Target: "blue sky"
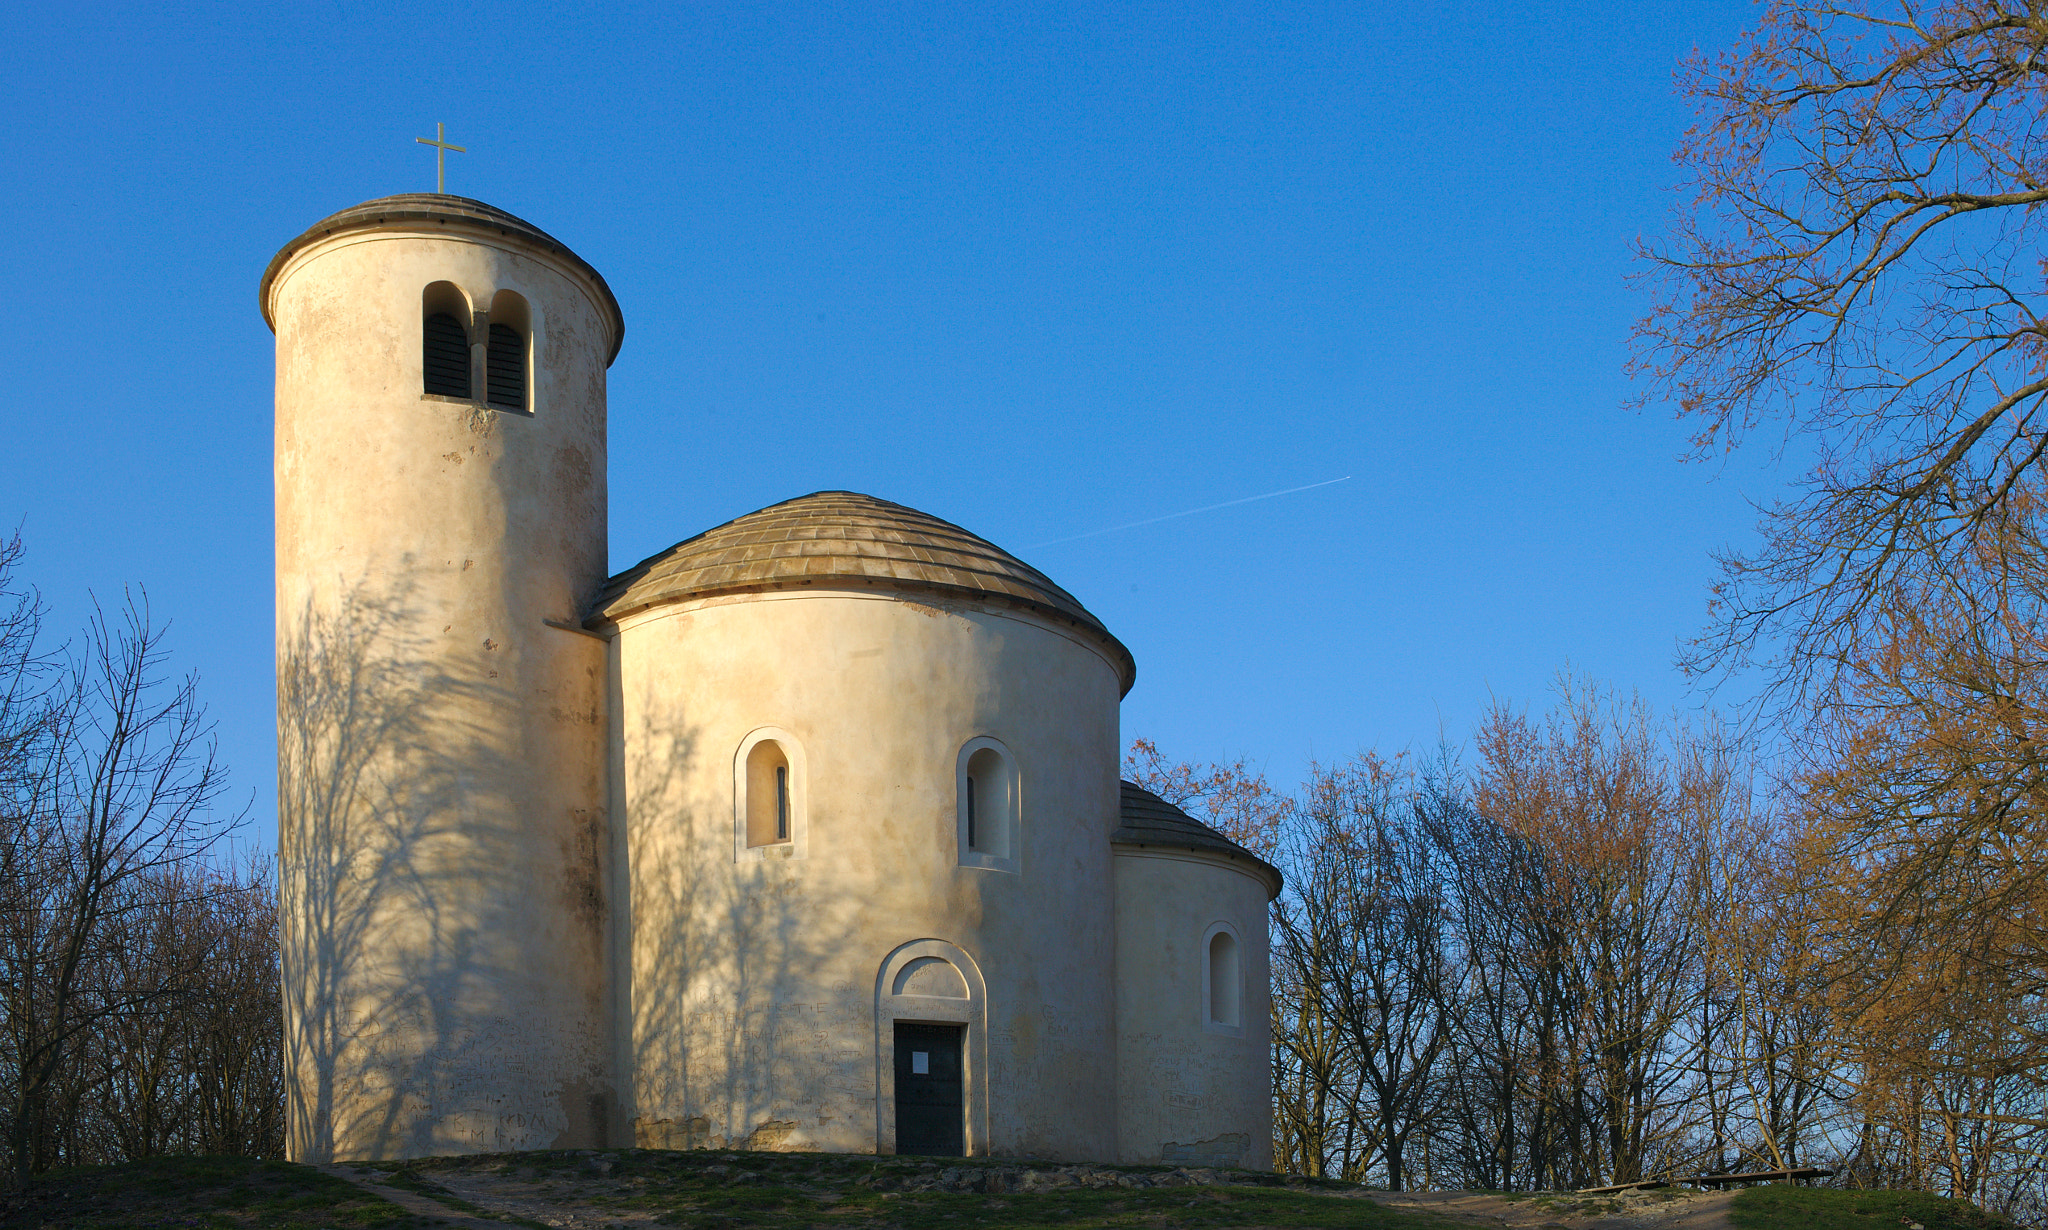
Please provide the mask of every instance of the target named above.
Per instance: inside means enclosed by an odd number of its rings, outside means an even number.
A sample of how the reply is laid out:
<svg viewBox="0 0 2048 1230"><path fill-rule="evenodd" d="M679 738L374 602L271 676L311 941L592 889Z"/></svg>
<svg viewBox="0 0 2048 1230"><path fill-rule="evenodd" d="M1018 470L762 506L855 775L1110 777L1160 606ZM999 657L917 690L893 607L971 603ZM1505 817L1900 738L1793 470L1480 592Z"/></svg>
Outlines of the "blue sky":
<svg viewBox="0 0 2048 1230"><path fill-rule="evenodd" d="M1702 625L1713 550L1750 540L1752 509L1785 479L1762 451L1713 466L1680 463L1686 431L1663 409L1629 410L1625 339L1644 299L1627 283L1633 242L1664 227L1684 114L1671 82L1683 54L1726 46L1761 10L1749 3L1433 6L1321 5L362 5L329 0L293 6L7 6L0 14L0 193L11 240L0 248L0 525L20 524L59 632L81 619L87 594L139 583L173 625L174 665L195 671L262 841L272 833L271 338L256 309L256 280L276 248L323 216L368 198L433 188L433 124L471 152L449 156L449 190L508 208L561 238L607 275L627 316L627 342L611 374L611 553L617 569L727 518L813 489L850 488L929 510L1020 553L1082 599L1137 655L1123 727L1186 759L1246 755L1289 782L1308 760L1461 737L1492 698L1537 701L1566 664L1672 707L1701 704L1672 667L1676 643ZM1071 541L1072 535L1345 476L1348 483Z"/></svg>

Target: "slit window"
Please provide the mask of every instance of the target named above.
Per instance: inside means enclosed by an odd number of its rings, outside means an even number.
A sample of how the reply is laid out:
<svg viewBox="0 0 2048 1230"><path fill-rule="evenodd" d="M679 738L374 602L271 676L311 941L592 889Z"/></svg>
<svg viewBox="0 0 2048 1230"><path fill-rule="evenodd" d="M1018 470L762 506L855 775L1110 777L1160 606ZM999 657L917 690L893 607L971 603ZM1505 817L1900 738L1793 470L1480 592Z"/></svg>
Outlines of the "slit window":
<svg viewBox="0 0 2048 1230"><path fill-rule="evenodd" d="M519 330L507 325L495 324L490 325L486 369L487 404L494 408L522 411L527 409L527 389L526 338Z"/></svg>
<svg viewBox="0 0 2048 1230"><path fill-rule="evenodd" d="M423 391L427 394L467 399L471 397L471 358L467 330L453 314L446 312L431 312L425 316L423 328Z"/></svg>
<svg viewBox="0 0 2048 1230"><path fill-rule="evenodd" d="M789 837L789 811L788 766L782 765L775 768L776 792L776 811L775 834L777 841L787 841Z"/></svg>

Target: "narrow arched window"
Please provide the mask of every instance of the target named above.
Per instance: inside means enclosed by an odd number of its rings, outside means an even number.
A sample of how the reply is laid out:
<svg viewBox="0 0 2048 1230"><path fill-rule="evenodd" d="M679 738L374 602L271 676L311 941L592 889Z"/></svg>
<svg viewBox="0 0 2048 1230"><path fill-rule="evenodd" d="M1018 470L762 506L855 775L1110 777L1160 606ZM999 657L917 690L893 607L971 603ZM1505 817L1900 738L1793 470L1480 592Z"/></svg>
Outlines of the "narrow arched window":
<svg viewBox="0 0 2048 1230"><path fill-rule="evenodd" d="M790 761L782 746L773 739L764 739L754 744L746 758L746 843L749 848L789 842L792 836Z"/></svg>
<svg viewBox="0 0 2048 1230"><path fill-rule="evenodd" d="M1218 929L1211 934L1207 943L1207 968L1205 972L1206 1008L1206 1025L1235 1030L1242 1025L1242 981L1237 937L1228 930Z"/></svg>
<svg viewBox="0 0 2048 1230"><path fill-rule="evenodd" d="M807 856L809 836L807 826L806 752L802 744L788 730L766 726L756 728L740 741L731 761L733 776L733 834L735 862L752 859L801 859Z"/></svg>
<svg viewBox="0 0 2048 1230"><path fill-rule="evenodd" d="M453 314L446 312L428 312L423 322L423 391L428 394L468 399L471 395L471 361L468 335L464 326Z"/></svg>
<svg viewBox="0 0 2048 1230"><path fill-rule="evenodd" d="M486 366L487 404L494 408L522 411L528 409L527 392L526 338L517 328L493 322L489 330Z"/></svg>
<svg viewBox="0 0 2048 1230"><path fill-rule="evenodd" d="M1014 871L1019 847L1019 785L1015 765L1003 747L991 738L976 738L963 747L958 772L958 846L962 864Z"/></svg>

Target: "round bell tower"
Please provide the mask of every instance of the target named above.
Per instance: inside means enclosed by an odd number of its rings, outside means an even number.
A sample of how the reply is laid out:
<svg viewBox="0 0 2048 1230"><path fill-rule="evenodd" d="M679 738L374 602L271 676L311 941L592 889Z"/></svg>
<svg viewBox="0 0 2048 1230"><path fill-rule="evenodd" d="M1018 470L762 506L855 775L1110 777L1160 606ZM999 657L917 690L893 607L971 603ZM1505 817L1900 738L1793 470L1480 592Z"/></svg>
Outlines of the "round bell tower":
<svg viewBox="0 0 2048 1230"><path fill-rule="evenodd" d="M615 1113L608 804L607 652L578 622L606 578L606 372L623 339L621 311L598 271L538 228L481 202L435 193L372 200L319 222L276 254L261 280L261 311L276 333L275 491L280 843L290 1156L312 1162L538 1148L605 1147Z"/></svg>

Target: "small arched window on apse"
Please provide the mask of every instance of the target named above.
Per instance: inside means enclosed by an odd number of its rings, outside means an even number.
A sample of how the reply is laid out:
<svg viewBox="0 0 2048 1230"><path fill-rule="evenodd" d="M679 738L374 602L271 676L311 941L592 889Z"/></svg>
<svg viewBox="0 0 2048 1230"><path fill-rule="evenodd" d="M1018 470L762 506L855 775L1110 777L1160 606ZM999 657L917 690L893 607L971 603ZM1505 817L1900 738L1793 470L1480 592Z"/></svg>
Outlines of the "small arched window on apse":
<svg viewBox="0 0 2048 1230"><path fill-rule="evenodd" d="M531 409L529 383L531 322L526 300L515 292L501 290L494 296L491 307L486 361L485 402L492 408L524 413Z"/></svg>
<svg viewBox="0 0 2048 1230"><path fill-rule="evenodd" d="M956 789L959 861L962 865L1017 872L1021 843L1021 790L1015 762L1003 744L991 738L977 737L962 747L958 760Z"/></svg>
<svg viewBox="0 0 2048 1230"><path fill-rule="evenodd" d="M466 296L454 284L443 281L428 285L422 295L423 394L466 399L472 398L471 355L469 333L471 310Z"/></svg>
<svg viewBox="0 0 2048 1230"><path fill-rule="evenodd" d="M1226 922L1211 924L1204 936L1202 947L1203 1024L1205 1031L1243 1036L1244 983L1241 941L1234 926Z"/></svg>
<svg viewBox="0 0 2048 1230"><path fill-rule="evenodd" d="M735 857L798 857L802 854L805 793L803 783L803 758L800 746L785 732L775 728L763 728L750 734L740 747L735 764Z"/></svg>

